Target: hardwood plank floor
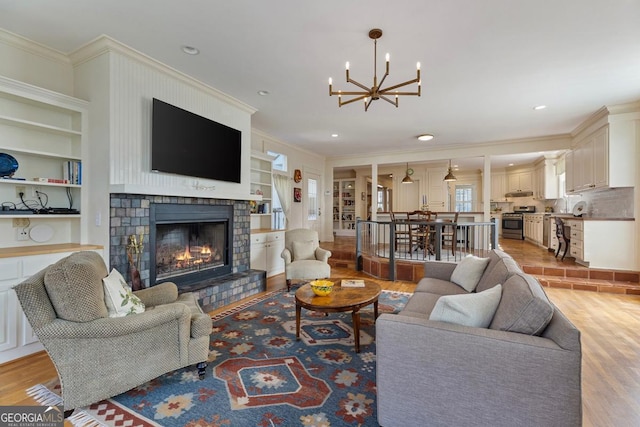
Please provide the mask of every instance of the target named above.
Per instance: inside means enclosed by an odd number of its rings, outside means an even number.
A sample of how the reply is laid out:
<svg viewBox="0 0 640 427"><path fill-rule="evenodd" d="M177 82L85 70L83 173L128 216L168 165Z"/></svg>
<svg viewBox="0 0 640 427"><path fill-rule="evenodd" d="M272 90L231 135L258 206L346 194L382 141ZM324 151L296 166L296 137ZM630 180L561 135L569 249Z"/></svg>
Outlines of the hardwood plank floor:
<svg viewBox="0 0 640 427"><path fill-rule="evenodd" d="M584 291L544 288L549 297L581 331L583 355L583 426L588 427L615 426L640 426L640 341L638 337L640 329L640 296L607 294ZM23 391L30 386L50 380L57 374L46 353L40 353L0 366L0 405L28 404L32 402ZM412 292L416 285L410 282L375 280L383 289L406 292ZM278 275L268 280L267 291L285 288L284 275ZM349 269L333 268L332 275L338 277L368 277Z"/></svg>

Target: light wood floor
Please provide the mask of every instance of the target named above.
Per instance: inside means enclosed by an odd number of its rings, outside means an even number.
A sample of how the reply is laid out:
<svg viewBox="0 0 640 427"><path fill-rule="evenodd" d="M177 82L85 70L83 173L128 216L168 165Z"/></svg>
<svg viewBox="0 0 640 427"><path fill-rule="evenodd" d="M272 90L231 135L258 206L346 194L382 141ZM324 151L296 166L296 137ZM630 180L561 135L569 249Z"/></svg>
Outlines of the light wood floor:
<svg viewBox="0 0 640 427"><path fill-rule="evenodd" d="M640 296L606 294L593 292L545 288L549 297L581 331L583 354L583 423L584 427L619 426L640 426ZM46 353L40 353L0 366L0 405L34 404L23 391L30 386L55 378L56 372ZM384 289L411 293L415 287L414 283L376 280ZM268 280L267 290L285 288L284 276L280 275ZM332 275L336 277L359 277L359 273L347 269L333 268Z"/></svg>

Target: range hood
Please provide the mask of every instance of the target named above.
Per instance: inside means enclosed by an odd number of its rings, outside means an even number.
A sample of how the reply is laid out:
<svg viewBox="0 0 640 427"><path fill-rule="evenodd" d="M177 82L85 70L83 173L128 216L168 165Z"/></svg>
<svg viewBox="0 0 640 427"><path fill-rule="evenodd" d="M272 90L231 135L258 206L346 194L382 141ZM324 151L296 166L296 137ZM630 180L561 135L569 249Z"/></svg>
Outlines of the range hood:
<svg viewBox="0 0 640 427"><path fill-rule="evenodd" d="M533 192L531 191L520 191L516 192L510 192L505 194L506 199L507 198L524 197L531 197L533 196Z"/></svg>

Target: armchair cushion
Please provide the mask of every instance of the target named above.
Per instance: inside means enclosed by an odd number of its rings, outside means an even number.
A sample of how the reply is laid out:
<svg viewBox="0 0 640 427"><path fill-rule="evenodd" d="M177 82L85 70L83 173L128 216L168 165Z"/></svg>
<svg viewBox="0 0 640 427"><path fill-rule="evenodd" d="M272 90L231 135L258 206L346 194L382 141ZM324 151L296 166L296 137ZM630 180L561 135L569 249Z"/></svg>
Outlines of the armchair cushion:
<svg viewBox="0 0 640 427"><path fill-rule="evenodd" d="M429 320L439 321L473 327L486 328L490 325L501 299L502 288L499 284L491 288L479 293L473 293L458 295L453 295L441 296L437 301L430 315Z"/></svg>
<svg viewBox="0 0 640 427"><path fill-rule="evenodd" d="M317 245L312 239L308 241L296 241L292 242L293 250L293 261L306 260L316 260L315 252Z"/></svg>
<svg viewBox="0 0 640 427"><path fill-rule="evenodd" d="M101 256L94 252L87 251L73 254L60 260L49 268L44 276L44 284L52 304L59 318L76 322L87 322L102 318L108 317L108 312L105 302L102 278L106 277L108 272Z"/></svg>
<svg viewBox="0 0 640 427"><path fill-rule="evenodd" d="M145 309L145 305L137 296L133 294L130 288L122 276L116 269L112 269L111 273L106 277L102 279L104 284L105 301L109 313L109 317L120 317L128 315L142 313Z"/></svg>

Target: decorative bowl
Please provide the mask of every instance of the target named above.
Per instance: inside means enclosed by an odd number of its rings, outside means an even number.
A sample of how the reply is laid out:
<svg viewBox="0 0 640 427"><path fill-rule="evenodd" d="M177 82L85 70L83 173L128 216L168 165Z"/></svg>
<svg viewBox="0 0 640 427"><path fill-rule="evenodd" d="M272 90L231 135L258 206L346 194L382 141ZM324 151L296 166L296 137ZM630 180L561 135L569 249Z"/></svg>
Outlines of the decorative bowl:
<svg viewBox="0 0 640 427"><path fill-rule="evenodd" d="M330 294L333 288L334 283L328 280L315 280L310 282L310 285L314 293L318 296L326 296Z"/></svg>

